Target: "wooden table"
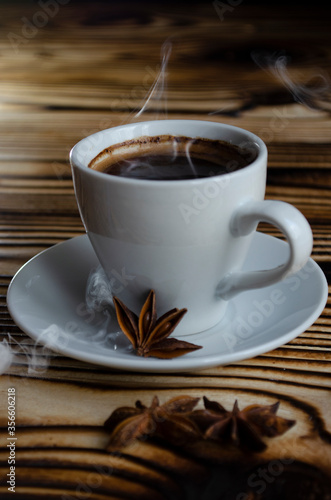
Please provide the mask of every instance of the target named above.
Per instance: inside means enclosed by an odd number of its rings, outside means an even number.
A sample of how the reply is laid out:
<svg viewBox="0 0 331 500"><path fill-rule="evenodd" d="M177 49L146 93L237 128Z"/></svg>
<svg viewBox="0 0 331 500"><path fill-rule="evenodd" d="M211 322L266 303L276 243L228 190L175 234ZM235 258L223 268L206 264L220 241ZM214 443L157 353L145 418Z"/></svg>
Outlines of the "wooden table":
<svg viewBox="0 0 331 500"><path fill-rule="evenodd" d="M0 499L14 498L9 474L14 474L15 499L88 499L231 498L235 499L270 498L331 498L323 491L331 474L331 444L330 347L331 311L329 302L315 323L289 343L255 358L191 373L148 374L113 370L54 354L48 355L13 323L6 306L6 292L13 275L28 260L50 246L84 234L74 197L68 154L78 140L98 130L130 121L135 111L139 110L160 68L162 46L166 40L173 45L167 69L167 93L159 94L141 116L142 120L167 117L212 120L237 125L258 134L268 145L269 155L267 198L291 202L309 219L314 235L313 257L330 280L331 264L330 240L331 134L331 52L330 11L319 6L270 7L249 5L242 1L170 3L144 2L83 2L47 0L43 2L0 2L0 210L1 337L15 353L13 363L1 377L1 472ZM156 394L162 403L175 396L207 397L231 409L236 398L241 408L251 404L268 405L280 400L279 415L297 422L285 435L268 440L268 449L261 454L242 455L239 461L243 476L233 482L227 497L222 491L224 470L230 478L234 470L225 465L227 448L209 465L201 456L146 439L132 448L110 453L105 450L109 437L102 424L119 406L133 406L138 399L148 407ZM8 433L8 395L15 394L16 440L12 442ZM258 230L280 237L275 229L262 224ZM307 496L314 480L320 490L312 496ZM15 470L10 468L10 445L16 461Z"/></svg>

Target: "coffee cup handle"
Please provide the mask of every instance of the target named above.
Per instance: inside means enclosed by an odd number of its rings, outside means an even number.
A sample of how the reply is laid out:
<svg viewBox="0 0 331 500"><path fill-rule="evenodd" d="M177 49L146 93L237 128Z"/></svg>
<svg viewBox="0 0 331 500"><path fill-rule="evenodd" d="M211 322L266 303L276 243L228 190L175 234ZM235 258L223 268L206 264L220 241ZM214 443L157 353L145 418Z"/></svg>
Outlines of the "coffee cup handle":
<svg viewBox="0 0 331 500"><path fill-rule="evenodd" d="M270 200L263 201L250 201L241 205L232 218L230 225L231 234L236 238L245 236L256 230L258 222L266 222L272 224L282 231L289 245L290 249L288 260L283 264L271 269L246 272L233 272L224 277L218 287L218 295L227 301L239 293L246 290L265 287L273 284L298 271L305 265L312 251L313 241L312 231L308 222L301 212L291 205L285 202Z"/></svg>

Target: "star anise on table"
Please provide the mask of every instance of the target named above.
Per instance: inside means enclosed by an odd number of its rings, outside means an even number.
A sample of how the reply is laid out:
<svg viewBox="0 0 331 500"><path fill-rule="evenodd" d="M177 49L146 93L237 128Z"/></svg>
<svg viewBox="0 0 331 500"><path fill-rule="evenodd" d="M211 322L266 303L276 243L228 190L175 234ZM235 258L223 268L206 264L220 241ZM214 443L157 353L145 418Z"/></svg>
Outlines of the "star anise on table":
<svg viewBox="0 0 331 500"><path fill-rule="evenodd" d="M154 357L168 359L184 355L188 353L201 348L200 346L173 338L168 338L177 326L187 311L186 309L180 309L175 308L169 311L157 320L155 301L155 291L151 290L141 310L139 317L129 309L128 309L120 299L115 296L113 298L118 322L121 329L133 346L137 355L147 357Z"/></svg>
<svg viewBox="0 0 331 500"><path fill-rule="evenodd" d="M193 439L202 438L201 433L197 425L187 417L192 411L198 402L200 398L195 398L188 396L178 396L171 399L162 405L160 405L158 397L155 395L149 408L138 401L135 403L135 407L120 407L113 412L104 424L105 429L110 433L110 437L107 449L109 451L117 450L126 446L131 445L137 440L144 440L149 437L153 436L166 439L169 442L177 445Z"/></svg>
<svg viewBox="0 0 331 500"><path fill-rule="evenodd" d="M226 444L230 443L242 449L252 451L263 451L267 446L261 437L274 437L282 435L294 425L296 421L283 418L276 415L279 406L279 402L272 405L261 406L259 405L250 405L240 411L237 400L235 402L232 411L228 411L219 403L204 397L205 410L196 410L190 414L190 419L192 419L204 433L204 437L222 443Z"/></svg>

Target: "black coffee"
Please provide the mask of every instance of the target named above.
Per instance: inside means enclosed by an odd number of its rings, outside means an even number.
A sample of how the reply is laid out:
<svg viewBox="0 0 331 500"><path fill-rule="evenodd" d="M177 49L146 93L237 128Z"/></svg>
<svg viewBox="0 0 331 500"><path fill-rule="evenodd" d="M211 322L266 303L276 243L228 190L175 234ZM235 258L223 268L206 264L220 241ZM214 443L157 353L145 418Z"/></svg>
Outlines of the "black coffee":
<svg viewBox="0 0 331 500"><path fill-rule="evenodd" d="M176 180L195 179L220 175L244 168L256 158L256 147L239 147L223 141L197 138L191 139L186 137L158 136L156 137L143 137L107 148L90 163L90 167L110 175L139 179L158 180Z"/></svg>

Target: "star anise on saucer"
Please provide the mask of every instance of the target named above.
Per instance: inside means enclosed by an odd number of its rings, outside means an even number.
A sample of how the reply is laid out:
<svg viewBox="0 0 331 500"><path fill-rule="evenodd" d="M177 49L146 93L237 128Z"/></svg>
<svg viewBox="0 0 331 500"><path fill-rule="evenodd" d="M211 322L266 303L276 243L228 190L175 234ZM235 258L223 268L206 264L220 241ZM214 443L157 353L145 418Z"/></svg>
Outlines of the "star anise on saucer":
<svg viewBox="0 0 331 500"><path fill-rule="evenodd" d="M205 410L196 410L190 414L190 417L204 433L204 437L225 444L232 444L242 449L256 452L263 451L267 446L262 437L274 437L282 435L295 424L295 420L289 420L276 415L279 406L279 402L272 405L261 406L257 405L250 405L240 411L237 400L235 402L232 411L228 411L219 403L204 397Z"/></svg>
<svg viewBox="0 0 331 500"><path fill-rule="evenodd" d="M107 449L109 451L117 450L126 446L131 445L137 440L144 440L151 437L157 437L166 439L169 443L178 444L202 437L199 429L195 423L187 417L192 411L200 399L188 396L178 396L171 399L162 405L160 405L158 397L154 396L150 407L146 407L139 400L135 403L135 407L121 407L116 409L109 417L104 424L105 429L110 433L110 437Z"/></svg>
<svg viewBox="0 0 331 500"><path fill-rule="evenodd" d="M187 311L186 309L180 309L174 308L166 313L158 319L156 315L155 296L154 290L151 290L141 310L139 317L129 309L128 309L120 299L115 296L113 298L118 322L121 329L133 346L137 355L147 357L154 357L168 359L184 355L188 353L201 348L200 346L173 338L168 338L177 326Z"/></svg>

